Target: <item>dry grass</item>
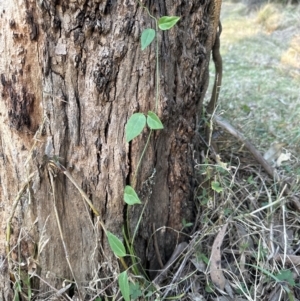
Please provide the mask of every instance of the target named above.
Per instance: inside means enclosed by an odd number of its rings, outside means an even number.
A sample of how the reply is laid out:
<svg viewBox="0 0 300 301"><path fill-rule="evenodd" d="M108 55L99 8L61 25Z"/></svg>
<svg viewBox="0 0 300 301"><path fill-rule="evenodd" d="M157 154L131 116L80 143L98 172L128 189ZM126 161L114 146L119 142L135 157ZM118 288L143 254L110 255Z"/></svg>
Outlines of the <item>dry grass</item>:
<svg viewBox="0 0 300 301"><path fill-rule="evenodd" d="M194 227L195 231L181 259L172 267L169 276L158 290L163 297L166 292L177 300L298 300L300 296L299 268L300 262L300 250L299 239L300 219L298 215L300 195L299 184L295 183L288 185L271 179L252 158L251 154L236 142L230 141L230 137L224 137L228 151L222 153L223 162L230 162L226 165L221 162L215 164L208 158L207 163L197 165L200 183L197 193L198 216Z"/></svg>

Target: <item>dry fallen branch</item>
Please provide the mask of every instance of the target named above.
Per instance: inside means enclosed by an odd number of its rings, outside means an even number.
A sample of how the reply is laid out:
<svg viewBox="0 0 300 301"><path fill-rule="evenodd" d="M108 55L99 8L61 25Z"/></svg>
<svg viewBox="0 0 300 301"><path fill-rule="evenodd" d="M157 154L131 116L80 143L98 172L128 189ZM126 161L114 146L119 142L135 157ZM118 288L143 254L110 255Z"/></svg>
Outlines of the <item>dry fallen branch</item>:
<svg viewBox="0 0 300 301"><path fill-rule="evenodd" d="M233 136L235 137L246 146L246 147L252 154L258 162L262 165L265 170L270 176L271 177L277 180L279 180L279 176L278 175L272 166L268 163L257 149L237 130L231 125L230 126L229 122L220 117L215 115L214 120L219 126L223 128Z"/></svg>
<svg viewBox="0 0 300 301"><path fill-rule="evenodd" d="M156 277L153 281L154 284L159 285L164 279L168 271L171 267L173 264L187 247L189 245L185 242L181 242L183 243L179 243L175 249L171 257L165 265L162 270Z"/></svg>
<svg viewBox="0 0 300 301"><path fill-rule="evenodd" d="M216 123L230 134L235 137L246 146L246 147L251 153L254 157L262 166L272 179L276 180L278 182L282 183L283 185L287 185L288 189L285 190L285 195L286 195L290 194L291 190L291 181L283 180L278 174L274 168L266 161L262 155L246 138L227 121L219 116L214 115L214 120ZM296 207L297 211L300 211L300 201L298 197L296 197L292 192L291 194L293 195L292 200L293 205Z"/></svg>

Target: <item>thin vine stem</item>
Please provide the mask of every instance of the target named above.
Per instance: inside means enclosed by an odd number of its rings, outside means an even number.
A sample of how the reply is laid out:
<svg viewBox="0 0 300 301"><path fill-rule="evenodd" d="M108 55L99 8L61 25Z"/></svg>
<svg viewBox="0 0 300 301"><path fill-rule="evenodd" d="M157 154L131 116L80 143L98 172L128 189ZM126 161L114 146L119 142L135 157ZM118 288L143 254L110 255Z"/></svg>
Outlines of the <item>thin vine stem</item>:
<svg viewBox="0 0 300 301"><path fill-rule="evenodd" d="M155 45L156 73L155 78L156 76L155 85L156 85L155 90L155 106L154 110L157 115L160 90L160 79L159 75L160 70L159 59L159 51L158 28L158 20L150 13L149 9L142 4L139 0L137 0L137 1L141 7L145 9L150 17L155 21L155 27L156 41ZM135 227L134 232L131 239L129 237L124 239L127 241L127 248L128 246L130 252L133 257L135 256L133 247L135 238L137 234L142 218L143 215L148 202L148 198L143 206L143 207L137 223ZM137 175L143 158L148 147L153 130L151 128L145 145L142 152L135 170L133 179L133 183L136 183ZM129 217L129 208L128 206L127 218ZM127 219L128 230L129 230L129 222ZM133 262L136 263L134 258Z"/></svg>
<svg viewBox="0 0 300 301"><path fill-rule="evenodd" d="M159 62L159 58L158 29L157 18L156 18L150 13L149 9L145 6L138 0L137 1L141 7L145 9L150 17L155 21L156 41L155 47L156 57L156 84L155 103L155 112L157 115L158 105L158 101L160 90L160 86L159 73L160 69ZM151 129L147 139L147 141L140 158L138 162L134 176L134 180L133 182L135 183L137 175L141 162L149 143L152 133L152 129Z"/></svg>
<svg viewBox="0 0 300 301"><path fill-rule="evenodd" d="M145 9L150 17L155 21L156 42L156 47L155 51L156 53L156 86L155 105L155 112L157 115L158 105L158 101L160 90L160 84L159 73L160 69L159 62L159 54L158 35L158 23L157 25L158 20L150 13L149 9L145 6L138 0L137 1L141 7Z"/></svg>
<svg viewBox="0 0 300 301"><path fill-rule="evenodd" d="M144 213L146 206L148 202L148 197L143 207L141 214L140 213L139 218L133 234L131 241L131 245L133 246L135 238L136 235L140 224L142 219L142 217Z"/></svg>
<svg viewBox="0 0 300 301"><path fill-rule="evenodd" d="M141 7L145 9L150 17L156 21L157 23L157 19L150 13L149 9L145 6L138 0L137 1Z"/></svg>
<svg viewBox="0 0 300 301"><path fill-rule="evenodd" d="M159 73L160 69L159 62L159 53L158 36L158 31L157 20L155 20L156 26L156 88L155 105L155 112L157 115L158 107L158 101L160 90L160 80Z"/></svg>
<svg viewBox="0 0 300 301"><path fill-rule="evenodd" d="M135 183L138 171L142 160L148 146L153 130L151 129L147 139L146 144L143 150L140 158L138 162L134 176L134 180L133 182Z"/></svg>

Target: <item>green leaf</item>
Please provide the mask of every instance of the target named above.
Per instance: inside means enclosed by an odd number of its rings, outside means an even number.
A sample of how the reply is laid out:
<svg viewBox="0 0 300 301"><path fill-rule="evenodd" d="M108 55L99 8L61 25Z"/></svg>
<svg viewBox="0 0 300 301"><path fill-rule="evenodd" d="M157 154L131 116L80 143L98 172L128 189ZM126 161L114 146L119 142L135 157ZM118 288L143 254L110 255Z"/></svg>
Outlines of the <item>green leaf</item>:
<svg viewBox="0 0 300 301"><path fill-rule="evenodd" d="M295 283L292 272L289 270L281 270L275 277L280 281L284 281L288 283L290 286L294 287L295 285Z"/></svg>
<svg viewBox="0 0 300 301"><path fill-rule="evenodd" d="M239 284L236 290L239 294L245 294L243 295L247 294L248 290L248 289L244 282L239 282Z"/></svg>
<svg viewBox="0 0 300 301"><path fill-rule="evenodd" d="M291 285L294 286L295 284L294 279L289 278L292 277L292 274L288 272L289 273L284 272L288 270L286 270L280 271L276 276L274 275L270 272L264 269L259 266L251 265L253 264L247 264L246 262L247 265L255 268L261 271L265 274L270 277L274 280L279 283L283 281L284 280L288 282L288 284L291 280ZM283 276L280 276L281 275Z"/></svg>
<svg viewBox="0 0 300 301"><path fill-rule="evenodd" d="M206 283L205 290L207 293L213 293L214 292L213 285L210 283Z"/></svg>
<svg viewBox="0 0 300 301"><path fill-rule="evenodd" d="M162 30L168 30L172 28L180 19L180 17L174 16L162 16L158 21L158 27Z"/></svg>
<svg viewBox="0 0 300 301"><path fill-rule="evenodd" d="M141 204L141 202L137 195L135 191L131 186L127 185L125 188L124 193L124 200L128 205Z"/></svg>
<svg viewBox="0 0 300 301"><path fill-rule="evenodd" d="M198 253L200 254L196 254L197 257L197 261L202 261L208 265L209 263L209 258L203 253Z"/></svg>
<svg viewBox="0 0 300 301"><path fill-rule="evenodd" d="M126 251L124 246L120 239L110 232L108 230L106 234L107 235L108 241L111 248L116 257L122 257L126 256Z"/></svg>
<svg viewBox="0 0 300 301"><path fill-rule="evenodd" d="M186 221L184 217L182 220L183 229L185 229L185 228L193 226L193 223L189 222Z"/></svg>
<svg viewBox="0 0 300 301"><path fill-rule="evenodd" d="M248 177L247 182L249 184L255 184L255 181L253 179L253 175L252 175Z"/></svg>
<svg viewBox="0 0 300 301"><path fill-rule="evenodd" d="M17 291L14 292L14 297L13 301L20 301L19 296L19 292Z"/></svg>
<svg viewBox="0 0 300 301"><path fill-rule="evenodd" d="M14 288L14 299L12 300L16 301L20 301L19 294L20 291L21 293L22 289L21 285L19 281L17 281L16 283L15 281Z"/></svg>
<svg viewBox="0 0 300 301"><path fill-rule="evenodd" d="M247 105L245 104L241 106L241 108L245 113L249 114L251 112L251 108Z"/></svg>
<svg viewBox="0 0 300 301"><path fill-rule="evenodd" d="M211 184L212 189L218 193L222 192L223 188L221 187L220 186L219 182L215 181L214 180Z"/></svg>
<svg viewBox="0 0 300 301"><path fill-rule="evenodd" d="M145 297L149 297L153 296L154 292L150 290L149 290L145 296Z"/></svg>
<svg viewBox="0 0 300 301"><path fill-rule="evenodd" d="M141 133L146 124L146 117L141 113L134 113L129 119L125 127L125 130L126 142L129 142Z"/></svg>
<svg viewBox="0 0 300 301"><path fill-rule="evenodd" d="M154 112L150 111L148 111L147 119L147 123L150 129L155 130L162 129L164 128L162 123L159 118Z"/></svg>
<svg viewBox="0 0 300 301"><path fill-rule="evenodd" d="M141 37L141 49L144 50L147 46L151 44L151 43L154 39L156 34L154 29L148 28L143 31Z"/></svg>
<svg viewBox="0 0 300 301"><path fill-rule="evenodd" d="M130 301L130 291L128 279L127 271L125 271L120 274L119 273L118 281L121 292L123 297L125 301Z"/></svg>
<svg viewBox="0 0 300 301"><path fill-rule="evenodd" d="M142 291L141 291L139 283L131 283L129 284L130 290L130 294L132 299L135 300L136 300L143 295Z"/></svg>

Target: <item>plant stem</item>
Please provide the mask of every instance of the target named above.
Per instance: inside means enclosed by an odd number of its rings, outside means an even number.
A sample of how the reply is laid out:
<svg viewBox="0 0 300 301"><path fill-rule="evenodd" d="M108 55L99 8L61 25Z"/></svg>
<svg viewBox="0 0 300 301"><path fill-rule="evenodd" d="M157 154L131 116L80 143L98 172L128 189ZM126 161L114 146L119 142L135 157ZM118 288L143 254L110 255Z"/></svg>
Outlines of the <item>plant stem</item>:
<svg viewBox="0 0 300 301"><path fill-rule="evenodd" d="M141 7L145 9L150 17L156 21L158 20L150 13L149 9L145 6L138 0L137 1Z"/></svg>
<svg viewBox="0 0 300 301"><path fill-rule="evenodd" d="M143 157L148 146L150 139L150 138L152 134L152 129L151 129L147 139L146 144L143 150L140 158L138 162L134 176L134 179L133 181L135 184L137 175L141 162Z"/></svg>
<svg viewBox="0 0 300 301"><path fill-rule="evenodd" d="M155 112L157 115L158 105L158 101L160 90L160 80L159 73L160 69L159 62L159 53L158 36L158 32L157 19L156 21L156 88L155 105Z"/></svg>
<svg viewBox="0 0 300 301"><path fill-rule="evenodd" d="M140 6L146 10L148 15L155 21L156 40L156 44L155 48L156 54L156 86L155 105L155 112L157 115L158 103L158 99L160 91L160 87L159 72L160 71L159 64L159 54L158 35L158 23L157 25L158 20L150 13L149 9L145 6L138 0L137 1Z"/></svg>
<svg viewBox="0 0 300 301"><path fill-rule="evenodd" d="M138 222L135 228L134 233L131 240L131 245L135 244L134 243L134 240L138 230L139 226L141 222L142 217L148 201L148 199L147 199L144 205L141 213L139 217Z"/></svg>

